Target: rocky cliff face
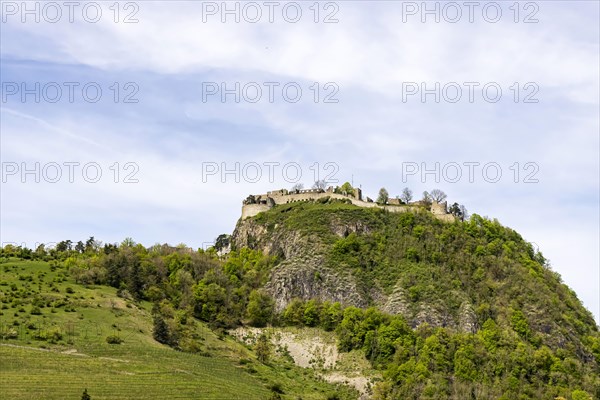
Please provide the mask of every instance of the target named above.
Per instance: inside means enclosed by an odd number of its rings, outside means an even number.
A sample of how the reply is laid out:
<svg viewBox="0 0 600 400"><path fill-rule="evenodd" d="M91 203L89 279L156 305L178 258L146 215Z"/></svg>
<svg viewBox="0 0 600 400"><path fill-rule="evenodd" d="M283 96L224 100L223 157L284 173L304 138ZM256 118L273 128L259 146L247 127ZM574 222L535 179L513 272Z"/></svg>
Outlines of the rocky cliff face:
<svg viewBox="0 0 600 400"><path fill-rule="evenodd" d="M383 289L375 285L365 291L363 282L350 272L329 267L326 262L327 253L331 245L323 242L322 236L303 232L285 227L281 224L269 225L252 218L239 221L231 238L231 244L233 249L246 247L262 251L264 254L278 256L279 262L273 270L265 289L275 300L277 310L281 312L295 297L303 300L316 299L360 307L376 306L385 312L403 315L413 327L426 323L435 327L447 326L470 332L475 330L476 320L469 299L463 299L459 315L450 315L445 304L421 302L415 304L409 300L406 289L397 285L391 293L385 294ZM352 233L366 235L371 234L374 228L363 221L344 221L343 217L332 216L326 227L330 234L340 238L346 237Z"/></svg>
<svg viewBox="0 0 600 400"><path fill-rule="evenodd" d="M580 306L575 296L544 263L544 258L516 232L493 221L474 215L469 222L445 223L427 213L389 213L383 210L362 208L338 202L302 202L277 206L267 212L239 221L231 238L231 248L236 249L247 247L278 258L265 288L275 300L279 311L295 298L337 302L362 308L374 306L388 313L402 315L413 328L425 323L435 327L447 327L467 332L477 331L490 318L509 327L517 309L523 311L531 330L551 346L561 346L565 338L586 332L582 326L563 316L576 309L577 318L593 326L591 314Z"/></svg>
<svg viewBox="0 0 600 400"><path fill-rule="evenodd" d="M247 247L264 252L264 254L278 256L280 261L272 272L270 280L265 287L275 300L278 311L282 310L290 302L295 298L337 302L358 307L366 307L369 303L367 296L359 291L355 278L350 274L341 274L324 265L324 260L326 248L317 235L304 235L297 231L285 229L281 226L276 225L270 229L252 219L240 220L232 236L232 244L233 248ZM356 226L348 227L339 225L332 227L335 234L343 235L361 228Z"/></svg>

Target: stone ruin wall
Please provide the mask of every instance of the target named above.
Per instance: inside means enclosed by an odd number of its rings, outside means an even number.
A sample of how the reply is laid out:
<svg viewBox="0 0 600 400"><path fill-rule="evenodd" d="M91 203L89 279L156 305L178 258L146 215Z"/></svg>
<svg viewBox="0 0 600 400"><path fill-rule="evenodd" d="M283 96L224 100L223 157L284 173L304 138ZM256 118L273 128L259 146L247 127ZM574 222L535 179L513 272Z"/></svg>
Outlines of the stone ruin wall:
<svg viewBox="0 0 600 400"><path fill-rule="evenodd" d="M382 208L390 212L405 212L413 210L416 206L408 205L380 205L374 202L367 202L352 196L347 196L329 191L322 191L317 189L313 189L297 193L290 193L280 190L268 192L267 194L257 195L254 197L262 203L260 204L244 204L242 208L242 220L256 215L261 212L268 211L272 206L267 199L272 199L272 202L278 205L301 201L314 201L323 198L328 197L341 200L350 200L351 203L357 206L367 208ZM431 212L439 219L450 222L454 221L454 216L447 213L447 207L446 202L438 204L434 202L431 206Z"/></svg>
<svg viewBox="0 0 600 400"><path fill-rule="evenodd" d="M269 205L265 204L245 204L242 208L242 217L241 215L242 220L246 219L247 218L252 217L262 212L268 211L271 207Z"/></svg>
<svg viewBox="0 0 600 400"><path fill-rule="evenodd" d="M447 209L447 202L438 203L434 201L431 205L431 212L435 215L444 215L448 214Z"/></svg>

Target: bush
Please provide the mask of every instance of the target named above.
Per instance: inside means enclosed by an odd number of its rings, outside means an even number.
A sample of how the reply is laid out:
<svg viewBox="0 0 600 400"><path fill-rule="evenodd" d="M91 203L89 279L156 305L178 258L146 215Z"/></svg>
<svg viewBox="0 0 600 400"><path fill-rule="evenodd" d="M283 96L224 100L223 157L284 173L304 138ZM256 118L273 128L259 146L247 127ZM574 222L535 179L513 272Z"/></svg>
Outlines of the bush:
<svg viewBox="0 0 600 400"><path fill-rule="evenodd" d="M582 390L576 390L572 392L572 400L590 400L593 398L588 393Z"/></svg>
<svg viewBox="0 0 600 400"><path fill-rule="evenodd" d="M270 390L275 393L284 394L284 392L281 384L277 382L272 384L269 387Z"/></svg>
<svg viewBox="0 0 600 400"><path fill-rule="evenodd" d="M271 344L266 334L262 333L258 338L255 346L255 350L258 360L262 363L266 363L269 361L271 354Z"/></svg>
<svg viewBox="0 0 600 400"><path fill-rule="evenodd" d="M192 353L200 353L202 352L202 348L200 344L196 341L195 340L186 338L179 343L179 347L181 351Z"/></svg>
<svg viewBox="0 0 600 400"><path fill-rule="evenodd" d="M123 343L123 338L122 340L119 336L113 335L111 335L106 337L106 342L109 344L119 344Z"/></svg>
<svg viewBox="0 0 600 400"><path fill-rule="evenodd" d="M52 329L45 331L47 330L41 330L35 333L33 337L38 340L45 341L47 341L51 343L55 343L63 339L63 335L58 328L52 328Z"/></svg>
<svg viewBox="0 0 600 400"><path fill-rule="evenodd" d="M0 331L0 339L5 340L18 338L18 334L17 330L10 328L12 329L7 329L3 331Z"/></svg>

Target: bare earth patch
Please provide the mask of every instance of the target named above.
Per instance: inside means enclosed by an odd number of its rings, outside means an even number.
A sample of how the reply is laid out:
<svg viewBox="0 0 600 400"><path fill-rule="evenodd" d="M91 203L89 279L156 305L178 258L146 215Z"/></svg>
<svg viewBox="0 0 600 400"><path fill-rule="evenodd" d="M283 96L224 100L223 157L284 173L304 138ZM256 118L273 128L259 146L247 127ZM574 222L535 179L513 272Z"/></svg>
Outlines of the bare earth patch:
<svg viewBox="0 0 600 400"><path fill-rule="evenodd" d="M367 361L359 362L348 357L346 353L338 353L337 343L334 335L314 329L276 328L261 328L241 327L228 332L239 341L252 345L256 339L263 331L267 330L273 345L281 353L288 353L293 359L295 364L301 367L315 369L324 380L333 383L341 383L356 388L361 394L361 399L369 399L371 379L377 376L365 370L369 368Z"/></svg>

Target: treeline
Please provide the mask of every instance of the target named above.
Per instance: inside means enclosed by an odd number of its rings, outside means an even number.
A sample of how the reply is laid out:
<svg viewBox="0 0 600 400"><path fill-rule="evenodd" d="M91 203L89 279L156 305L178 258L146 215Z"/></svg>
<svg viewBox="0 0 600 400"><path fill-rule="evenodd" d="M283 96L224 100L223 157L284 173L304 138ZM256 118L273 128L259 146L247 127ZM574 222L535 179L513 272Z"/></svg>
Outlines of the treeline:
<svg viewBox="0 0 600 400"><path fill-rule="evenodd" d="M164 321L176 320L181 322L188 318L194 317L207 322L215 329L231 328L248 322L258 326L271 322L273 310L273 300L260 290L265 283L276 259L246 248L229 253L226 260L220 260L213 248L206 251L201 249L195 250L182 246L157 245L147 248L128 239L119 244L109 244L91 247L81 252L74 248L43 250L39 248L35 251L10 245L0 248L0 257L8 258L13 257L49 261L51 265L64 267L76 282L83 285L108 285L118 289L119 296L154 302L154 312L161 315ZM174 338L182 335L172 328ZM168 340L172 344L176 344L177 340Z"/></svg>

